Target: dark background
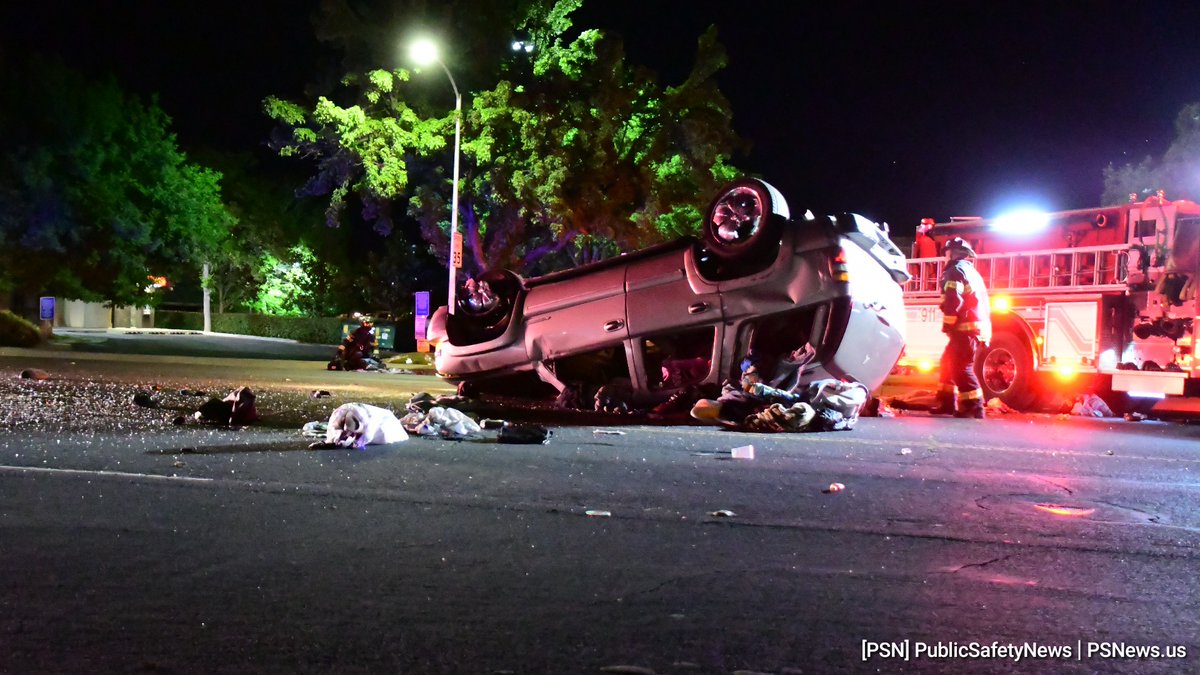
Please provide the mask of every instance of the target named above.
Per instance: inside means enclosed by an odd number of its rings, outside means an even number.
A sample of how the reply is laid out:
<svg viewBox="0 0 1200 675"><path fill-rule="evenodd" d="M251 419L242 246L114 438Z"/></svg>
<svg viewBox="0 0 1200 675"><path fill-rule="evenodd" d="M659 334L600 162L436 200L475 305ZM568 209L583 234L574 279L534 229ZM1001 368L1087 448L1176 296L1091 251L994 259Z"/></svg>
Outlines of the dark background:
<svg viewBox="0 0 1200 675"><path fill-rule="evenodd" d="M816 3L641 0L637 2L591 0L575 15L577 28L598 27L623 35L631 59L659 71L663 84L678 84L690 67L699 34L714 23L730 57L719 83L733 104L735 129L754 146L736 164L777 184L791 200L793 210L857 211L907 232L922 216L994 215L1009 205L1030 204L1053 210L1099 205L1103 167L1161 155L1174 137L1173 121L1184 104L1200 99L1200 2L1019 2L858 2ZM133 1L68 3L51 0L34 4L8 2L0 11L2 48L9 59L35 50L60 55L68 64L94 74L112 72L125 87L145 95L158 94L161 106L174 118L181 146L213 145L230 149L261 148L272 124L261 112L261 100L269 94L297 97L329 62L321 55L310 23L315 0L182 3Z"/></svg>

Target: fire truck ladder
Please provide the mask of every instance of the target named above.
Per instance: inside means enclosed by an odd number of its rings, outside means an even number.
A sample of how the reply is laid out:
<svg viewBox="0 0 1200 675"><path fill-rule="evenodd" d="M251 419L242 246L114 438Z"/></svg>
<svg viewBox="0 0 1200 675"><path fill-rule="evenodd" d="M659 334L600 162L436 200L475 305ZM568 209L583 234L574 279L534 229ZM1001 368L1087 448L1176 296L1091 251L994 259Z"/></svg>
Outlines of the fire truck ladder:
<svg viewBox="0 0 1200 675"><path fill-rule="evenodd" d="M1074 292L1120 291L1125 289L1127 244L984 254L978 256L974 264L991 291L1003 290L1015 295L1042 293L1049 291ZM941 293L938 283L946 262L944 258L915 258L908 261L908 270L912 277L906 288L906 295L913 297L938 297Z"/></svg>

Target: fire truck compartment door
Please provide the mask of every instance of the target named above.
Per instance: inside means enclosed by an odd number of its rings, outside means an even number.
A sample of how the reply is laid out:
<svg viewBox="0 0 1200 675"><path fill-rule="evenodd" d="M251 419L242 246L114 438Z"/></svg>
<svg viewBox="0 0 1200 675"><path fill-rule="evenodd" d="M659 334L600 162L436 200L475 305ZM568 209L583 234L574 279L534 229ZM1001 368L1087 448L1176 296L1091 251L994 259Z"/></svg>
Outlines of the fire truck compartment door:
<svg viewBox="0 0 1200 675"><path fill-rule="evenodd" d="M1084 358L1094 361L1097 356L1099 307L1099 302L1046 302L1045 307L1045 327L1043 335L1044 358L1048 362L1052 359L1058 362L1067 362L1077 364Z"/></svg>
<svg viewBox="0 0 1200 675"><path fill-rule="evenodd" d="M929 360L933 363L937 363L947 342L947 336L942 332L943 314L936 305L906 305L906 338L905 355L902 361L906 363L914 363L924 360Z"/></svg>

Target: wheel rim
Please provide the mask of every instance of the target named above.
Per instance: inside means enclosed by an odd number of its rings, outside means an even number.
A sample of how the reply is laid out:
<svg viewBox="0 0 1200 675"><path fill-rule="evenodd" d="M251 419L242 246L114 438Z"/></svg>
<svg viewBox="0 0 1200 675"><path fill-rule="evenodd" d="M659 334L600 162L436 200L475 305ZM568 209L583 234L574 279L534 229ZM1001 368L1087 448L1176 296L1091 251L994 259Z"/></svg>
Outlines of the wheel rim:
<svg viewBox="0 0 1200 675"><path fill-rule="evenodd" d="M479 281L469 280L464 289L464 295L461 305L469 314L480 316L488 313L495 309L500 303L499 295L491 287L487 281Z"/></svg>
<svg viewBox="0 0 1200 675"><path fill-rule="evenodd" d="M983 361L981 369L982 383L991 391L998 394L1006 393L1013 385L1016 380L1018 367L1015 356L1006 349L996 349L989 352Z"/></svg>
<svg viewBox="0 0 1200 675"><path fill-rule="evenodd" d="M758 192L751 187L738 187L730 190L718 200L713 209L712 218L714 233L719 240L728 244L740 244L754 238L761 228L764 216L764 204Z"/></svg>

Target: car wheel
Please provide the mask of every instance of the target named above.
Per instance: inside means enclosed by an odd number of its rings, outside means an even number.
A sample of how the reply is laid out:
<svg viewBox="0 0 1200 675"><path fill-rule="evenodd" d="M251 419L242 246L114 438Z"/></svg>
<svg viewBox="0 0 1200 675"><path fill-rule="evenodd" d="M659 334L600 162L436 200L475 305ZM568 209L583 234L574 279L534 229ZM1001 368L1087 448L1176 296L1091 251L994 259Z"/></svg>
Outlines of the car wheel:
<svg viewBox="0 0 1200 675"><path fill-rule="evenodd" d="M757 179L741 179L724 188L708 209L704 223L704 244L714 256L725 260L756 257L770 251L778 245L782 224L789 218L788 207L781 194L772 185Z"/></svg>
<svg viewBox="0 0 1200 675"><path fill-rule="evenodd" d="M468 281L456 297L456 313L447 318L447 329L452 344L474 344L499 337L508 327L522 283L519 276L509 270L498 270L488 272Z"/></svg>
<svg viewBox="0 0 1200 675"><path fill-rule="evenodd" d="M1032 352L1026 341L1009 332L998 332L991 342L980 350L975 366L986 400L997 397L1010 407L1020 410L1027 410L1036 403L1038 397Z"/></svg>

